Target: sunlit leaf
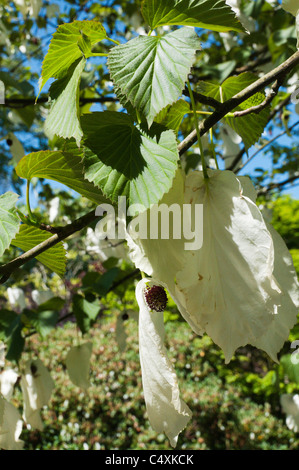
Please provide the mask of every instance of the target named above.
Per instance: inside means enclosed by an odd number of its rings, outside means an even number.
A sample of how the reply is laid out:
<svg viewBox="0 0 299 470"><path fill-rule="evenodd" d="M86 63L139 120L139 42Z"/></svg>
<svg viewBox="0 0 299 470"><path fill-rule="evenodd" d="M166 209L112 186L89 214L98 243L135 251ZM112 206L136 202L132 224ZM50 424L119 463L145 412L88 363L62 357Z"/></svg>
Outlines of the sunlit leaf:
<svg viewBox="0 0 299 470"><path fill-rule="evenodd" d="M215 31L219 31L223 32L232 30L241 32L245 30L239 22L231 8L224 0L143 0L142 7L142 12L145 19L152 29L165 25L181 25L199 27Z"/></svg>
<svg viewBox="0 0 299 470"><path fill-rule="evenodd" d="M50 78L62 78L67 72L70 66L78 59L83 56L82 48L78 47L81 43L83 35L87 37L91 46L101 41L106 38L106 32L103 26L98 21L73 21L75 22L60 25L57 30L53 35L49 48L42 65L42 74L40 82L40 91Z"/></svg>
<svg viewBox="0 0 299 470"><path fill-rule="evenodd" d="M177 168L178 156L176 137L172 130L168 130L158 124L154 123L150 131L144 126L136 127L128 115L121 113L105 111L107 112L89 114L82 117L82 126L87 137L85 143L86 149L84 162L86 178L102 189L103 193L113 201L117 202L119 196L126 196L129 204L140 204L146 208L160 200L164 193L168 191L171 186Z"/></svg>
<svg viewBox="0 0 299 470"><path fill-rule="evenodd" d="M91 183L84 178L83 173L82 153L77 148L73 149L69 145L66 151L52 151L48 150L44 151L34 152L27 155L20 161L16 169L18 176L30 180L34 177L50 179L63 184L94 202L98 204L107 201L102 194L101 190L97 188Z"/></svg>
<svg viewBox="0 0 299 470"><path fill-rule="evenodd" d="M11 244L19 248L24 251L27 251L35 247L41 243L45 241L53 235L46 231L44 231L32 226L28 226L24 224L20 226L19 232L16 236L12 241ZM65 272L66 266L66 253L62 241L46 251L36 256L36 259L42 263L52 271L56 273L61 277L63 277Z"/></svg>
<svg viewBox="0 0 299 470"><path fill-rule="evenodd" d="M162 37L156 36L140 36L111 50L108 60L108 64L111 76L116 86L138 111L145 116L150 126L158 113L165 107L173 103L180 97L195 57L196 51L200 49L200 41L193 28L184 27Z"/></svg>
<svg viewBox="0 0 299 470"><path fill-rule="evenodd" d="M12 192L7 192L0 196L0 257L4 252L10 245L11 241L19 230L20 221L15 211L15 206L18 199L18 195Z"/></svg>
<svg viewBox="0 0 299 470"><path fill-rule="evenodd" d="M79 120L80 113L79 100L79 87L82 73L85 67L86 59L82 57L79 61L74 63L70 68L66 76L59 80L53 83L50 89L51 103L51 107L45 122L45 132L48 137L52 139L55 135L66 139L69 138L74 138L79 146L83 134Z"/></svg>
<svg viewBox="0 0 299 470"><path fill-rule="evenodd" d="M239 135L240 135L246 148L248 149L258 141L267 123L270 110L270 107L266 107L258 113L252 113L242 117L226 117L225 122ZM204 82L200 82L198 85L198 91L219 101L223 102L229 99L256 81L258 77L250 72L246 72L237 76L233 76L228 78L220 85L214 83ZM245 110L262 103L265 98L265 94L262 92L258 92L235 108L232 112Z"/></svg>

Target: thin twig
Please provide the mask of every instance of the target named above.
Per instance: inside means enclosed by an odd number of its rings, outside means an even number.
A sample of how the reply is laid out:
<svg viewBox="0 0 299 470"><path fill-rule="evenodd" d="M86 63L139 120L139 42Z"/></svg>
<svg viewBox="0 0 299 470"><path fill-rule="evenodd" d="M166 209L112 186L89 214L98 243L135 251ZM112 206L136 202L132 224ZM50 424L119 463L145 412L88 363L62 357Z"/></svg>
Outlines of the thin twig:
<svg viewBox="0 0 299 470"><path fill-rule="evenodd" d="M291 126L291 127L277 135L268 141L263 145L253 154L244 162L244 164L239 167L236 171L237 174L241 169L242 169L254 158L263 150L272 143L276 140L283 136L288 132L289 132L295 127L299 124L299 121L298 121Z"/></svg>
<svg viewBox="0 0 299 470"><path fill-rule="evenodd" d="M35 105L35 103L40 104L48 103L48 96L42 96L37 99L37 101L35 97L27 98L6 98L4 104L0 105L1 106L17 109L22 108L29 106ZM102 96L104 97L97 97L83 98L85 97L80 98L80 106L90 103L96 103L115 102L119 100L115 97L108 97Z"/></svg>
<svg viewBox="0 0 299 470"><path fill-rule="evenodd" d="M287 60L273 70L257 80L225 102L221 104L217 110L215 110L211 116L201 122L199 126L200 135L203 136L212 127L220 121L223 117L249 98L276 80L290 72L293 68L299 64L299 50ZM178 148L180 156L188 150L197 140L197 133L195 128L179 145Z"/></svg>
<svg viewBox="0 0 299 470"><path fill-rule="evenodd" d="M283 108L289 104L291 99L291 95L290 95L273 108L268 117L267 125L275 116L275 115L279 113ZM246 151L247 150L244 146L238 153L235 158L231 164L227 169L233 171L236 167L239 162L242 158ZM235 170L239 172L239 168Z"/></svg>
<svg viewBox="0 0 299 470"><path fill-rule="evenodd" d="M299 171L298 173L281 182L277 183L272 183L268 185L270 186L260 188L257 192L258 196L267 194L270 191L274 189L280 188L287 184L291 183L296 180L299 179Z"/></svg>

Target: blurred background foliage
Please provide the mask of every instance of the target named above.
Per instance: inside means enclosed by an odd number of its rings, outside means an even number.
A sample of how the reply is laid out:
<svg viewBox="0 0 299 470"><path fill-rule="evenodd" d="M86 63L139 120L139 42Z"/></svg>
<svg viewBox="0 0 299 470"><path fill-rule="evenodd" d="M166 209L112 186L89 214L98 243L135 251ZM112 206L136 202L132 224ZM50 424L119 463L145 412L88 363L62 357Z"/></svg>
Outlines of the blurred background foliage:
<svg viewBox="0 0 299 470"><path fill-rule="evenodd" d="M4 311L12 311L26 318L24 353L14 347L13 334L21 334L10 330L9 357L12 364L33 356L39 357L50 370L55 382L55 390L50 405L43 410L44 431L25 428L21 436L27 449L168 449L169 445L164 435L155 435L147 421L142 391L138 349L138 337L134 283L139 276L127 257L124 246L103 245L95 241L90 230L86 229L67 240L68 263L66 277L62 280L34 259L15 272L8 282L0 288L0 339L8 339ZM193 411L193 419L179 438L178 449L299 449L299 435L287 427L280 403L281 393L299 393L299 373L290 361L291 343L299 338L299 326L295 326L280 356L285 358L278 365L260 351L248 347L238 350L230 364L225 365L222 353L207 337L196 337L178 314L176 307L170 299L165 315L168 350L177 372L183 397ZM43 124L48 111L48 94L45 88L35 105L42 60L47 51L52 34L60 24L78 19L96 19L102 22L111 37L124 42L139 34L148 33L140 12L140 1L109 0L102 2L84 0L42 1L0 1L0 78L6 87L6 104L0 107L0 179L1 193L13 189L19 193L23 202L24 182L17 177L14 168L24 154L55 146L45 135ZM237 135L233 134L221 123L213 129L215 147L220 166L251 177L259 194L258 203L264 215L282 236L291 252L296 270L299 276L299 203L296 183L298 176L298 110L289 98L299 80L298 70L294 70L287 78L271 107L272 118L258 142L247 152ZM195 85L201 80L220 83L231 76L247 71L260 75L274 68L296 51L296 35L293 17L281 9L279 1L250 0L238 2L251 35L199 31L204 51L199 53L191 77ZM55 221L55 225L63 225L92 209L91 203L58 184L45 180L36 180L33 185L34 212L46 223ZM105 63L98 58L90 61L82 81L80 95L82 113L91 110L120 110ZM69 381L65 367L65 355L69 345L90 339L94 344L90 375L91 386L85 394ZM192 148L183 159L190 170L198 165L198 154ZM50 312L48 324L31 323L32 312ZM185 115L178 138L184 138L193 128L190 118ZM0 262L6 262L20 252L11 246ZM13 402L22 410L22 398L17 384ZM20 295L14 303L8 294L9 289L18 287ZM47 301L36 301L35 291L50 294ZM207 162L212 156L211 147L204 141ZM106 46L101 43L98 52L104 52ZM103 97L108 97L112 100L103 104Z"/></svg>

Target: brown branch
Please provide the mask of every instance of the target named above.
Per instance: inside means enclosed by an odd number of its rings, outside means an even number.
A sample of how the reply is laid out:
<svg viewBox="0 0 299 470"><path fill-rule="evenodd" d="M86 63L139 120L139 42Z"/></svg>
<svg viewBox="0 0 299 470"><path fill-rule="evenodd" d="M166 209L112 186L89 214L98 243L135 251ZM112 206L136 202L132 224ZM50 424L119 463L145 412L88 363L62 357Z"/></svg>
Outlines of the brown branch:
<svg viewBox="0 0 299 470"><path fill-rule="evenodd" d="M12 108L23 108L29 106L35 105L35 103L40 104L48 103L49 100L47 96L42 96L37 99L37 101L35 97L29 98L6 98L4 104L0 105L1 106ZM115 102L119 100L114 97L100 97L86 98L82 97L80 100L80 106L90 103L98 103Z"/></svg>
<svg viewBox="0 0 299 470"><path fill-rule="evenodd" d="M71 223L60 229L60 231L38 245L33 248L22 254L18 257L4 265L0 266L0 285L6 282L14 271L26 263L55 245L64 240L70 236L86 227L96 220L98 216L95 215L95 209Z"/></svg>
<svg viewBox="0 0 299 470"><path fill-rule="evenodd" d="M199 124L200 135L202 136L207 132L224 117L228 113L233 111L236 107L259 91L263 89L270 84L284 76L292 69L299 64L299 50L279 66L259 79L231 98L220 105L218 109L206 119ZM179 145L178 147L180 155L187 151L197 140L197 134L195 128Z"/></svg>

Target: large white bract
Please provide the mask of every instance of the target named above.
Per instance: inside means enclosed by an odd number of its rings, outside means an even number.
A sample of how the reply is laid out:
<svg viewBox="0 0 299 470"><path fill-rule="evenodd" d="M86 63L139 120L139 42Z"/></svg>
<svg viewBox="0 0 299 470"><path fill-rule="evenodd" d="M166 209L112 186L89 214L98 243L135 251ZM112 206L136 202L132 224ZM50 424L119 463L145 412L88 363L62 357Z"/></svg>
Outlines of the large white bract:
<svg viewBox="0 0 299 470"><path fill-rule="evenodd" d="M136 289L136 296L139 307L139 348L143 388L147 411L150 423L154 430L159 433L164 432L170 440L170 444L175 448L179 434L186 426L191 417L192 413L186 404L180 397L178 382L175 371L168 357L164 344L164 339L165 333L164 326L163 313L152 310L148 307L145 298L145 291L148 286L159 285L154 280L145 278L138 282Z"/></svg>
<svg viewBox="0 0 299 470"><path fill-rule="evenodd" d="M288 338L289 328L295 324L299 305L294 286L298 285L295 272L291 266L291 261L287 267L284 260L287 250L280 237L272 235L258 208L253 200L254 189L248 179L238 179L231 171L218 171L209 172L209 181L205 180L202 173L194 172L186 178L185 189L185 202L203 204L203 244L200 250L184 253L184 268L177 273L177 295L189 314L222 349L228 362L238 347L257 343L273 357L283 345L276 335L276 329L272 326L277 313L285 327L283 332L285 342ZM274 271L275 266L284 266L282 283L279 268Z"/></svg>
<svg viewBox="0 0 299 470"><path fill-rule="evenodd" d="M280 397L280 401L282 409L282 410L286 415L286 421L287 427L295 432L299 432L299 395L297 394L292 395L290 394L284 394Z"/></svg>
<svg viewBox="0 0 299 470"><path fill-rule="evenodd" d="M22 432L22 428L23 424L19 411L10 403L6 400L0 396L0 448L7 450L21 450L25 442L19 439Z"/></svg>
<svg viewBox="0 0 299 470"><path fill-rule="evenodd" d="M263 349L274 359L288 337L289 331L296 321L299 305L297 276L293 266L291 257L281 237L264 220L260 211L255 203L256 191L249 179L244 177L237 178L231 171L210 170L209 179L205 180L202 172L194 171L185 178L178 174L171 191L163 198L163 202L183 204L203 204L203 244L200 249L193 251L184 250L184 240L143 240L128 234L128 242L132 259L138 268L154 278L167 288L182 314L194 331L200 334L205 332L223 349L227 363L238 347L250 344Z"/></svg>
<svg viewBox="0 0 299 470"><path fill-rule="evenodd" d="M45 367L40 359L30 360L26 363L24 373L21 378L21 385L24 401L23 417L24 421L32 427L43 431L43 423L40 414L41 409L49 403L54 386L54 382L47 368Z"/></svg>
<svg viewBox="0 0 299 470"><path fill-rule="evenodd" d="M176 204L182 209L185 204L197 208L196 204L203 205L203 243L200 249L186 251L185 238L176 239L171 231L169 239L151 239L151 209L135 218L141 223L147 220L147 238L128 228L127 238L131 259L140 270L151 276L152 280L144 279L139 282L136 289L136 297L140 308L139 327L140 357L144 392L147 409L152 427L158 432L164 431L170 440L172 446L176 446L177 436L186 425L191 415L189 408L180 398L176 375L163 347L164 335L163 314L150 310L144 299L145 285L160 285L167 289L185 319L197 334L207 333L223 350L227 363L238 347L250 344L267 352L275 360L297 318L299 303L299 285L291 256L282 238L264 219L256 204L256 192L249 178L238 177L231 171L208 170L209 179L205 179L202 171L192 171L186 177L182 171L178 171L171 188L160 203L171 205ZM195 212L191 210L190 214L195 228Z"/></svg>

